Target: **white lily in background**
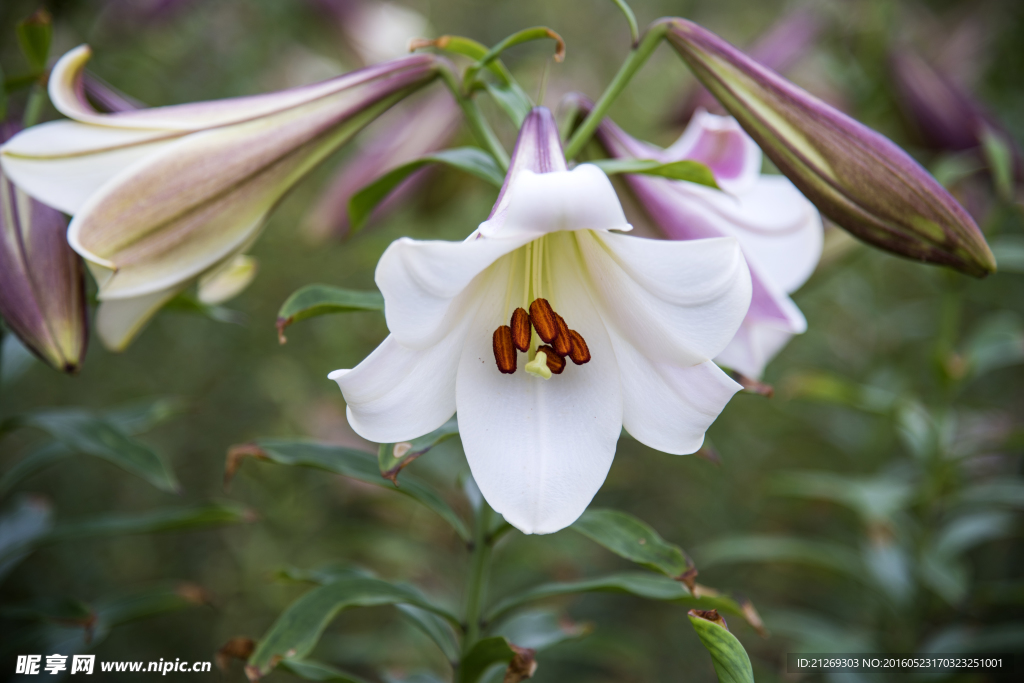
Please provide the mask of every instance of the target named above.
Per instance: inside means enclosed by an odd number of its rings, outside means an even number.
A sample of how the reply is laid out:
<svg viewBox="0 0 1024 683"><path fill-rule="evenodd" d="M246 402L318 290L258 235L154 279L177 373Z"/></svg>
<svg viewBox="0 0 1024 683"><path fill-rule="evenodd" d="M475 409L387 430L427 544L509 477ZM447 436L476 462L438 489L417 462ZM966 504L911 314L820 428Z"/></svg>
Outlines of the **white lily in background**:
<svg viewBox="0 0 1024 683"><path fill-rule="evenodd" d="M122 350L147 320L167 301L197 279L213 293L200 291L200 298L209 301L236 288L252 271L241 258L258 236L270 211L298 180L387 108L436 77L438 60L430 55L416 55L360 70L323 82L264 95L112 113L97 112L84 96L83 73L91 51L83 45L62 57L51 72L49 91L55 107L70 119L41 124L20 133L0 148L3 170L23 191L42 202L74 216L68 231L69 244L87 261L99 284L96 329L107 347Z"/></svg>
<svg viewBox="0 0 1024 683"><path fill-rule="evenodd" d="M581 515L607 476L623 426L638 440L665 453L684 454L700 449L705 431L740 387L711 361L733 337L749 306L751 289L749 272L735 237L678 242L637 238L613 232L630 230L610 180L596 167L585 163L568 172L551 112L537 107L525 120L501 194L488 220L463 242L398 240L387 249L376 269L376 281L384 297L389 337L355 369L331 372L346 398L348 420L359 435L376 442L402 442L437 429L457 411L462 441L473 475L488 503L525 533L550 533L568 526Z"/></svg>
<svg viewBox="0 0 1024 683"><path fill-rule="evenodd" d="M636 140L606 119L598 129L597 138L612 157L651 159L667 162L689 159L705 163L713 172L722 192L693 183L643 175L625 175L626 182L655 225L671 240L687 240L721 236L737 237L751 270L753 289L751 306L735 338L715 359L724 365L750 377L760 378L766 365L794 335L806 331L806 319L788 295L800 287L810 276L820 259L823 237L822 219L812 203L783 175L761 175L762 151L731 117L716 116L699 109L680 138L666 150Z"/></svg>

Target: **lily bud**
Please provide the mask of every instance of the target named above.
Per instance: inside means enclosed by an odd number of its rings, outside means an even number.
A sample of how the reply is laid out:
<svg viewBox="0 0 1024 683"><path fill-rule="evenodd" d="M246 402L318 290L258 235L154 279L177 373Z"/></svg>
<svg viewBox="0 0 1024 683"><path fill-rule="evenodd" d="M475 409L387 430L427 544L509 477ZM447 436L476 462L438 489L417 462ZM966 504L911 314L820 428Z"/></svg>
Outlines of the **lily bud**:
<svg viewBox="0 0 1024 683"><path fill-rule="evenodd" d="M85 355L88 337L83 270L80 257L68 246L65 237L68 221L61 213L33 199L15 187L0 171L0 314L11 331L38 356L56 369L71 373L77 372Z"/></svg>
<svg viewBox="0 0 1024 683"><path fill-rule="evenodd" d="M84 96L83 75L91 51L84 45L66 54L52 70L49 94L56 108L71 119L46 123L24 131L0 149L4 171L26 194L73 215L67 242L86 259L99 284L97 330L107 347L121 350L157 310L178 291L248 250L263 228L267 215L293 185L387 108L436 77L440 61L431 55L416 55L369 67L320 83L257 96L110 113L97 112Z"/></svg>
<svg viewBox="0 0 1024 683"><path fill-rule="evenodd" d="M947 266L981 278L996 269L995 259L973 219L932 176L890 140L831 107L750 58L714 34L688 20L668 18L667 38L702 83L711 91L784 174L831 220L870 244L903 256Z"/></svg>

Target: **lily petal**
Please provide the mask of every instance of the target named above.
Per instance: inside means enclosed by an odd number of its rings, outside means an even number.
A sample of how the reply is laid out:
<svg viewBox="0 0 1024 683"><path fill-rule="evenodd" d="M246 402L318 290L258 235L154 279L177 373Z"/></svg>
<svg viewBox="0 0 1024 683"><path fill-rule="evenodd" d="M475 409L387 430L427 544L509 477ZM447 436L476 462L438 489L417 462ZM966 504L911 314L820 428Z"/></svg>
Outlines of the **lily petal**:
<svg viewBox="0 0 1024 683"><path fill-rule="evenodd" d="M376 443L393 443L410 440L432 431L446 422L456 412L456 376L463 348L462 340L474 319L475 305L449 332L434 345L423 349L412 349L405 346L392 334L354 369L333 371L328 377L338 383L346 400L348 421L357 434Z"/></svg>
<svg viewBox="0 0 1024 683"><path fill-rule="evenodd" d="M693 241L667 241L643 239L612 233L593 233L580 236L577 243L585 261L597 304L606 323L645 357L671 365L690 366L699 364L717 355L734 336L748 309L751 297L750 275L737 240L731 237Z"/></svg>
<svg viewBox="0 0 1024 683"><path fill-rule="evenodd" d="M308 104L391 74L402 75L403 70L414 72L431 67L437 59L429 54L418 54L357 70L329 80L277 92L202 102L108 113L98 112L86 99L82 80L86 63L91 57L91 50L88 45L82 45L65 54L53 68L49 83L49 93L54 106L63 114L72 119L101 126L136 129L191 132L238 123L268 116Z"/></svg>
<svg viewBox="0 0 1024 683"><path fill-rule="evenodd" d="M89 198L118 173L144 158L154 155L177 140L179 135L164 132L109 128L63 120L46 123L27 129L3 146L0 158L4 172L22 189L37 200L71 215L77 213Z"/></svg>
<svg viewBox="0 0 1024 683"><path fill-rule="evenodd" d="M169 301L187 286L186 284L134 298L109 301L101 301L97 308L95 320L95 329L101 341L107 349L117 352L123 351L164 304Z"/></svg>
<svg viewBox="0 0 1024 683"><path fill-rule="evenodd" d="M508 264L498 268L475 323L468 328L468 337L459 365L456 392L461 437L474 478L488 503L515 527L526 533L551 533L569 525L581 515L605 479L613 458L622 420L622 400L616 358L600 316L585 291L578 259L561 259L553 272L554 296L565 310L572 310L573 325L586 339L594 358L583 367L569 367L555 379L546 381L521 372L503 376L494 364L490 336L495 324L494 311L501 311L504 303L503 279ZM550 238L562 243L558 253L572 253L572 235L558 233Z"/></svg>
<svg viewBox="0 0 1024 683"><path fill-rule="evenodd" d="M463 243L401 239L390 245L377 266L376 281L385 299L385 313L389 329L403 344L411 348L424 348L434 344L451 324L452 307L458 296L476 276L502 256L546 234L563 230L630 230L613 188L606 175L593 165L583 164L569 172L536 173L524 168L505 194L513 201L505 212L485 223Z"/></svg>
<svg viewBox="0 0 1024 683"><path fill-rule="evenodd" d="M117 271L100 294L105 299L140 296L172 286L197 275L219 261L258 231L267 213L296 181L403 94L373 83L369 93L346 93L271 117L186 136L160 153L124 170L88 201L72 221L68 235L69 243L87 259L98 262ZM365 109L368 99L377 103Z"/></svg>

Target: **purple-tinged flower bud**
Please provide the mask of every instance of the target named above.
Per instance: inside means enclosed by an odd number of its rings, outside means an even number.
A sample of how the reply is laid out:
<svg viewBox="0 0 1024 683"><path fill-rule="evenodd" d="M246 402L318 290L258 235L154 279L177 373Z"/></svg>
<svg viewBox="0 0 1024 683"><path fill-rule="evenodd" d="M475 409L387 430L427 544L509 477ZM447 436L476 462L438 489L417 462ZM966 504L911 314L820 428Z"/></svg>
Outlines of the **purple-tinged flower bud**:
<svg viewBox="0 0 1024 683"><path fill-rule="evenodd" d="M71 373L77 372L84 358L88 337L83 270L80 257L71 249L66 240L68 221L60 212L33 199L15 187L0 171L0 315L10 330L34 353L56 369ZM7 138L7 130L0 130L0 142Z"/></svg>
<svg viewBox="0 0 1024 683"><path fill-rule="evenodd" d="M976 224L968 214L934 178L890 140L838 111L759 64L711 32L685 19L668 19L668 40L697 76L788 178L829 218L863 240L888 251L914 259L948 266L981 278L996 269L995 260Z"/></svg>

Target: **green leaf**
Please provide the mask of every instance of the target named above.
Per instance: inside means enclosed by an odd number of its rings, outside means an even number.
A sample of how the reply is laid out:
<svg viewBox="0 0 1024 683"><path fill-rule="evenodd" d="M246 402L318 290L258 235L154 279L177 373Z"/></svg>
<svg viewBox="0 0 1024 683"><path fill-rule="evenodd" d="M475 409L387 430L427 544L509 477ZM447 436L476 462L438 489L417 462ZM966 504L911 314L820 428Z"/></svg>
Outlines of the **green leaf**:
<svg viewBox="0 0 1024 683"><path fill-rule="evenodd" d="M437 645L448 661L454 664L458 662L460 655L459 642L450 624L440 617L426 610L409 605L398 605L397 609L407 620L427 636Z"/></svg>
<svg viewBox="0 0 1024 683"><path fill-rule="evenodd" d="M997 195L1005 202L1011 202L1013 198L1013 159L1012 142L1002 133L988 126L983 126L981 134L982 149L993 180Z"/></svg>
<svg viewBox="0 0 1024 683"><path fill-rule="evenodd" d="M1024 481L1017 479L994 481L969 487L960 494L960 500L965 503L992 505L1002 505L1016 508L1024 509Z"/></svg>
<svg viewBox="0 0 1024 683"><path fill-rule="evenodd" d="M48 502L41 498L32 496L24 496L17 501L12 509L4 512L0 519L0 581L29 553L33 543L48 533L52 527L52 509Z"/></svg>
<svg viewBox="0 0 1024 683"><path fill-rule="evenodd" d="M52 38L52 16L44 9L39 9L34 14L18 23L16 29L18 40L22 51L33 70L37 72L43 71L47 64Z"/></svg>
<svg viewBox="0 0 1024 683"><path fill-rule="evenodd" d="M407 162L389 171L355 193L349 201L349 212L350 224L353 231L358 230L363 226L379 203L394 189L414 172L430 163L443 163L473 175L500 188L504 181L504 176L492 157L480 149L473 147L464 147L438 151Z"/></svg>
<svg viewBox="0 0 1024 683"><path fill-rule="evenodd" d="M6 496L18 484L22 481L51 465L74 455L75 451L60 443L49 442L34 450L13 465L0 479L0 497Z"/></svg>
<svg viewBox="0 0 1024 683"><path fill-rule="evenodd" d="M704 587L698 587L700 597L696 597L684 584L663 576L642 572L628 572L575 581L542 584L515 595L500 600L488 610L486 622L494 622L509 612L529 603L553 597L592 592L624 593L647 599L671 602L702 609L715 609L744 618L756 628L761 629L760 621L748 603L741 603L730 597Z"/></svg>
<svg viewBox="0 0 1024 683"><path fill-rule="evenodd" d="M966 344L965 354L969 366L971 377L977 377L994 370L1019 364L1024 362L1024 323L1018 315L1010 311L1001 311L985 318L972 333Z"/></svg>
<svg viewBox="0 0 1024 683"><path fill-rule="evenodd" d="M380 472L383 477L398 485L397 478L400 471L414 460L427 452L434 447L453 437L458 436L458 426L457 419L453 418L433 432L408 442L403 442L396 444L380 444L378 451L378 463Z"/></svg>
<svg viewBox="0 0 1024 683"><path fill-rule="evenodd" d="M457 683L476 683L485 672L496 664L511 662L516 655L507 639L497 636L482 639L475 644L462 660L457 671Z"/></svg>
<svg viewBox="0 0 1024 683"><path fill-rule="evenodd" d="M741 643L722 625L695 610L691 610L688 616L702 643L710 654L720 683L754 683L751 663Z"/></svg>
<svg viewBox="0 0 1024 683"><path fill-rule="evenodd" d="M142 478L162 491L179 492L180 486L173 472L165 461L151 449L114 426L110 421L102 417L80 409L55 409L25 414L15 418L19 424L41 429L74 451L100 458Z"/></svg>
<svg viewBox="0 0 1024 683"><path fill-rule="evenodd" d="M343 562L341 563L329 563L312 570L305 570L292 567L285 567L274 572L273 578L280 581L299 583L312 583L323 585L345 578L374 578L374 574L370 570Z"/></svg>
<svg viewBox="0 0 1024 683"><path fill-rule="evenodd" d="M617 510L592 508L587 510L570 528L589 538L617 555L680 581L686 574L688 581L693 574L693 564L680 547L665 541L656 531L644 522L633 516Z"/></svg>
<svg viewBox="0 0 1024 683"><path fill-rule="evenodd" d="M603 159L588 162L601 168L607 175L622 174L641 174L662 177L674 180L689 182L721 190L718 185L710 168L700 162L692 160L684 160L667 163L648 159Z"/></svg>
<svg viewBox="0 0 1024 683"><path fill-rule="evenodd" d="M171 508L132 514L107 514L54 525L49 531L0 550L0 565L14 555L27 552L43 546L70 540L207 528L248 521L253 517L251 511L235 503L209 503L182 508Z"/></svg>
<svg viewBox="0 0 1024 683"><path fill-rule="evenodd" d="M992 239L990 243L991 249L997 261L1000 273L1009 273L1024 274L1024 237L1017 235L1001 235Z"/></svg>
<svg viewBox="0 0 1024 683"><path fill-rule="evenodd" d="M276 324L280 343L285 343L284 329L294 323L312 317L329 314L362 311L384 311L384 298L378 291L362 291L345 289L321 284L312 284L300 288L289 297L279 310Z"/></svg>
<svg viewBox="0 0 1024 683"><path fill-rule="evenodd" d="M522 127L522 123L529 114L533 106L528 96L516 82L509 84L498 82L486 82L485 88L498 105L506 114L517 129Z"/></svg>
<svg viewBox="0 0 1024 683"><path fill-rule="evenodd" d="M785 387L787 395L791 398L796 398L851 407L870 413L886 415L891 413L898 405L898 396L883 389L857 384L837 375L821 372L810 372L795 375L788 378Z"/></svg>
<svg viewBox="0 0 1024 683"><path fill-rule="evenodd" d="M278 667L296 676L305 680L339 683L369 683L366 679L340 670L327 664L307 659L294 659L286 658L279 663Z"/></svg>
<svg viewBox="0 0 1024 683"><path fill-rule="evenodd" d="M891 475L872 478L845 476L828 472L794 471L780 474L770 481L770 491L775 494L830 501L847 507L862 517L867 523L882 522L890 519L909 504L914 494L913 487L908 483Z"/></svg>
<svg viewBox="0 0 1024 683"><path fill-rule="evenodd" d="M229 481L245 457L253 457L283 465L308 467L338 474L392 490L407 496L429 508L448 522L462 539L468 542L471 536L464 522L434 490L411 475L404 476L402 486L398 487L381 477L376 460L372 455L353 449L310 442L266 439L235 447L229 451L224 480Z"/></svg>
<svg viewBox="0 0 1024 683"><path fill-rule="evenodd" d="M239 325L244 325L247 319L244 313L220 305L204 303L189 292L182 292L163 305L165 310L198 315L207 318L216 322Z"/></svg>
<svg viewBox="0 0 1024 683"><path fill-rule="evenodd" d="M401 604L409 604L435 613L457 626L458 618L427 601L415 591L374 578L348 578L315 588L302 596L288 607L279 617L259 643L249 660L249 665L261 677L274 668L276 658L285 656L302 659L312 651L327 626L340 611L351 608Z"/></svg>
<svg viewBox="0 0 1024 683"><path fill-rule="evenodd" d="M825 569L849 576L863 582L866 577L863 561L857 552L842 544L791 537L759 535L740 535L720 539L701 547L697 556L702 567L725 564L783 562L795 563Z"/></svg>
<svg viewBox="0 0 1024 683"><path fill-rule="evenodd" d="M502 636L518 646L541 651L563 642L580 638L588 634L592 629L591 625L586 623L580 624L573 623L555 611L543 608L523 611L505 620L490 630L495 635Z"/></svg>

